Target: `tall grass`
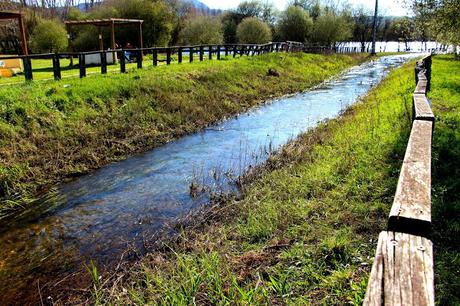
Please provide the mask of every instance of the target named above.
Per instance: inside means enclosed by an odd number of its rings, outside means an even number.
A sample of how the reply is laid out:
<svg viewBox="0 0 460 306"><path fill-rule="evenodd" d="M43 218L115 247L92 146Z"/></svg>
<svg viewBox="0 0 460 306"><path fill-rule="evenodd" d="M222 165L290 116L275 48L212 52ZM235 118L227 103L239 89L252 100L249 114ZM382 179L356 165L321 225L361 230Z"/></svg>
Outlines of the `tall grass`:
<svg viewBox="0 0 460 306"><path fill-rule="evenodd" d="M435 294L437 305L460 305L460 297L460 201L458 196L460 192L460 61L456 60L450 56L435 56L433 60L431 92L428 94L432 102L436 119L433 137L433 164L432 193L433 205L432 209L433 235L432 239L435 251Z"/></svg>

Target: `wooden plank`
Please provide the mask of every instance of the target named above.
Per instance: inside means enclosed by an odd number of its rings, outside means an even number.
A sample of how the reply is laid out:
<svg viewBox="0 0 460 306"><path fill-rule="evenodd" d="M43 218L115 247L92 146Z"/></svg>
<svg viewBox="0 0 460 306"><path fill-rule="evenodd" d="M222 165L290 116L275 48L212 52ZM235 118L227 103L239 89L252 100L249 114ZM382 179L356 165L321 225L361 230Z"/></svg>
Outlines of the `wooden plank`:
<svg viewBox="0 0 460 306"><path fill-rule="evenodd" d="M413 119L416 120L425 120L434 122L435 118L431 108L431 106L427 98L424 94L413 94Z"/></svg>
<svg viewBox="0 0 460 306"><path fill-rule="evenodd" d="M120 62L120 71L121 73L125 73L126 71L126 58L125 51L123 50L121 51Z"/></svg>
<svg viewBox="0 0 460 306"><path fill-rule="evenodd" d="M389 217L388 230L413 234L427 237L431 229L431 144L433 121L414 120L413 125L400 175L394 200Z"/></svg>
<svg viewBox="0 0 460 306"><path fill-rule="evenodd" d="M81 53L79 55L79 70L80 78L86 77L86 67L85 58L85 54Z"/></svg>
<svg viewBox="0 0 460 306"><path fill-rule="evenodd" d="M408 241L404 237L406 234L394 232L390 232L389 238L391 239L391 243L394 248L395 256L395 261L394 269L398 275L397 276L397 282L394 283L395 290L397 290L400 296L393 298L394 304L398 305L398 301L402 305L412 305L412 290L413 290L410 271L411 253L406 251L410 245Z"/></svg>
<svg viewBox="0 0 460 306"><path fill-rule="evenodd" d="M178 63L182 63L182 47L179 47L178 50Z"/></svg>
<svg viewBox="0 0 460 306"><path fill-rule="evenodd" d="M55 81L56 80L60 80L61 78L61 74L60 59L58 54L55 54L52 59L53 67L53 72Z"/></svg>
<svg viewBox="0 0 460 306"><path fill-rule="evenodd" d="M423 69L423 70L419 72L418 76L418 80L427 80L426 71L426 69Z"/></svg>
<svg viewBox="0 0 460 306"><path fill-rule="evenodd" d="M381 306L383 297L383 262L382 243L386 238L387 232L382 232L379 236L376 252L374 259L374 261L370 275L363 305L372 306Z"/></svg>
<svg viewBox="0 0 460 306"><path fill-rule="evenodd" d="M419 79L416 86L414 93L421 94L426 94L427 92L428 81L427 80Z"/></svg>
<svg viewBox="0 0 460 306"><path fill-rule="evenodd" d="M379 237L375 259L369 279L366 295L363 302L364 306L390 305L413 305L430 306L434 305L434 285L433 252L432 242L425 238L404 233L394 232L382 232Z"/></svg>
<svg viewBox="0 0 460 306"><path fill-rule="evenodd" d="M33 79L33 75L31 58L28 56L27 56L23 58L23 63L25 80L28 81L34 80Z"/></svg>

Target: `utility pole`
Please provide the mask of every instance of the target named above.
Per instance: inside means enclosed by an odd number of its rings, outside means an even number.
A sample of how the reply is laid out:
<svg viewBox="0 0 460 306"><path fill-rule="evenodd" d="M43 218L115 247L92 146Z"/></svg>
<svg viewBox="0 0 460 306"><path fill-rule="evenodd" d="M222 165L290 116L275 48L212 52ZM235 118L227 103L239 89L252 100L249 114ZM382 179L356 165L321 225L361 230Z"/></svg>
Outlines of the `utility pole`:
<svg viewBox="0 0 460 306"><path fill-rule="evenodd" d="M375 3L375 8L373 24L372 39L372 46L371 55L375 55L376 53L375 47L376 43L377 22L378 14L378 0L376 0Z"/></svg>

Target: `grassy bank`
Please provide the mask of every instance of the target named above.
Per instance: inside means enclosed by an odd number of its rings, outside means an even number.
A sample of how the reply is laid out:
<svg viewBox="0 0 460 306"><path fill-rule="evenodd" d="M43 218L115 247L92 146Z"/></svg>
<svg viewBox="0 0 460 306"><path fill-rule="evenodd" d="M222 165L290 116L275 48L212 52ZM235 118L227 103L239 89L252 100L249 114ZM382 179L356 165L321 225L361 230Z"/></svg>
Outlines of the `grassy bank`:
<svg viewBox="0 0 460 306"><path fill-rule="evenodd" d="M435 270L436 298L439 305L460 305L460 201L459 197L460 193L460 61L455 61L452 57L444 56L436 56L433 63L431 92L429 96L432 101L436 120L433 138L433 202L432 215L434 232L433 239L435 251Z"/></svg>
<svg viewBox="0 0 460 306"><path fill-rule="evenodd" d="M37 82L0 88L0 196L3 200L0 206L0 219L16 209L20 203L45 188L67 177L81 174L134 153L143 151L247 109L271 97L301 91L314 85L346 68L365 60L367 55L341 55L271 54L256 57L203 62L190 64L153 67L124 74L92 76L84 79L70 79L57 82ZM266 75L268 68L276 69L281 76L275 77Z"/></svg>
<svg viewBox="0 0 460 306"><path fill-rule="evenodd" d="M341 118L327 122L288 145L268 163L256 179L245 185L242 197L216 206L194 229L187 228L177 240L165 244L125 273L113 274L110 288L103 287L101 282L95 282L94 297L97 301L117 304L212 305L247 305L268 304L283 305L320 304L329 305L360 304L364 295L378 233L385 228L387 216L391 206L410 129L411 97L414 87L413 62L393 72L359 103L349 109Z"/></svg>

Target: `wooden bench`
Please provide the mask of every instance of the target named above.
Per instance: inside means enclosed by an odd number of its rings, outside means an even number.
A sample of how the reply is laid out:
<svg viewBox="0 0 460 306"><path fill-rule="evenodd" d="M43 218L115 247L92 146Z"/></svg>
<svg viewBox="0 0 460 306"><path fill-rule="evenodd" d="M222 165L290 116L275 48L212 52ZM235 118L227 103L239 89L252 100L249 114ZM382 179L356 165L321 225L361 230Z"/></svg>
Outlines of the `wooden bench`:
<svg viewBox="0 0 460 306"><path fill-rule="evenodd" d="M404 233L384 231L380 233L374 262L369 279L366 296L362 305L369 306L394 305L410 305L423 306L434 305L434 283L433 260L433 251L432 242L425 238Z"/></svg>
<svg viewBox="0 0 460 306"><path fill-rule="evenodd" d="M403 232L428 237L431 229L431 144L433 121L415 120L413 124L401 171L393 204L391 210L388 223L388 230L391 231Z"/></svg>

